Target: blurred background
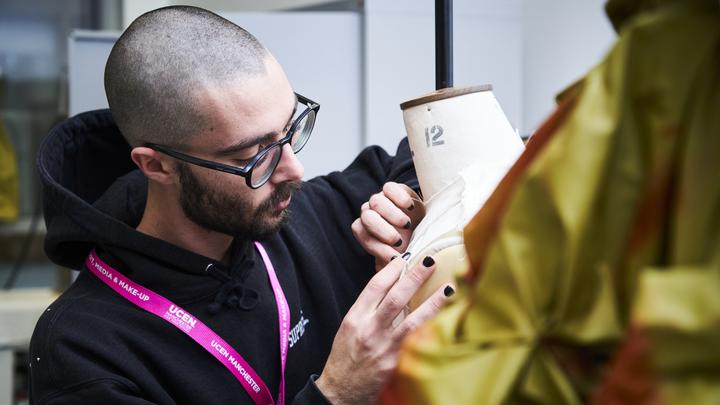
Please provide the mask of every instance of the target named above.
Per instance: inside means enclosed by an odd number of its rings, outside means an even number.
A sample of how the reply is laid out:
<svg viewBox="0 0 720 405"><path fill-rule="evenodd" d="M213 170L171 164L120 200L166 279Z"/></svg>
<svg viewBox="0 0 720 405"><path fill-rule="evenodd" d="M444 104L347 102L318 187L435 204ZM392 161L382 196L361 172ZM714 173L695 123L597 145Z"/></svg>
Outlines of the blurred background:
<svg viewBox="0 0 720 405"><path fill-rule="evenodd" d="M300 158L306 165L307 178L344 168L365 145L379 144L392 153L404 133L400 103L434 90L434 2L429 0L362 1L274 0L141 1L137 0L1 0L0 9L0 288L0 405L26 402L25 348L38 314L72 279L70 271L58 268L46 260L42 248L44 225L40 212L40 191L35 168L35 154L46 133L62 119L86 110L106 107L102 78L106 56L121 31L135 18L150 9L175 4L191 4L217 12L253 33L268 47L284 67L296 91L322 104L314 135ZM604 14L602 0L458 0L454 1L454 81L456 87L490 83L509 120L521 136L528 137L553 108L554 96L599 61L616 36ZM2 210L2 203L14 206L9 210Z"/></svg>

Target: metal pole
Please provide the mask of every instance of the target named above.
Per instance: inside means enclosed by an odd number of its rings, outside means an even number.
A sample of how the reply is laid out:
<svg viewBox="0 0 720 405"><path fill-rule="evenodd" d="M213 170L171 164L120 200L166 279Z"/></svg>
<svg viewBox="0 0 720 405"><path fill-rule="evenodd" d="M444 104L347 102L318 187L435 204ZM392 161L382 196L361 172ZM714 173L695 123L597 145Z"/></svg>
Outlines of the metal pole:
<svg viewBox="0 0 720 405"><path fill-rule="evenodd" d="M436 66L436 90L453 86L453 57L452 0L435 0L435 44Z"/></svg>

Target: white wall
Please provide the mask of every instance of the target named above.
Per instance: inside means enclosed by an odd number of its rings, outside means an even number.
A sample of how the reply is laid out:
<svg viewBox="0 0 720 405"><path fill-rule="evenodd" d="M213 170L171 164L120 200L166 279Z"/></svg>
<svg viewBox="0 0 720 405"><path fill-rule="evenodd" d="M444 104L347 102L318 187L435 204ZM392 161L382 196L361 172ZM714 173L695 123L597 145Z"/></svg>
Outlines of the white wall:
<svg viewBox="0 0 720 405"><path fill-rule="evenodd" d="M217 12L238 12L259 11L282 10L293 8L313 6L328 3L332 3L333 0L122 0L122 17L123 29L127 27L135 18L148 11L158 8L173 5L192 5Z"/></svg>
<svg viewBox="0 0 720 405"><path fill-rule="evenodd" d="M148 11L159 8L168 6L172 4L170 0L122 0L122 28L123 30L128 27L131 22L138 17Z"/></svg>
<svg viewBox="0 0 720 405"><path fill-rule="evenodd" d="M582 76L593 66L600 61L609 48L616 36L603 10L605 0L524 0L522 20L523 30L523 121L522 134L530 134L553 109L555 95Z"/></svg>
<svg viewBox="0 0 720 405"><path fill-rule="evenodd" d="M393 1L379 0L365 0L365 79L366 83L365 116L365 144L378 144L393 152L399 139L405 135L399 103L435 91L434 10L434 1L400 0ZM522 5L520 0L454 0L454 83L456 87L492 83L495 94L513 126L518 127L522 124Z"/></svg>

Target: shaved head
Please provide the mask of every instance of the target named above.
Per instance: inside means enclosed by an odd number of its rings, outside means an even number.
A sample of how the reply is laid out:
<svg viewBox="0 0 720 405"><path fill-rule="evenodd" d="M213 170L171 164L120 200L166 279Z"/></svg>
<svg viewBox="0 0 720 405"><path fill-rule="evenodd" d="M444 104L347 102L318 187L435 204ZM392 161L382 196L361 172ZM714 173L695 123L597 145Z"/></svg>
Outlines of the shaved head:
<svg viewBox="0 0 720 405"><path fill-rule="evenodd" d="M189 6L172 6L151 11L137 18L120 37L112 49L105 68L105 89L112 114L119 128L130 145L134 147L147 142L169 145L182 145L191 137L205 130L208 123L208 116L200 97L208 88L217 88L229 83L266 75L266 59L271 56L255 37L237 25L209 11Z"/></svg>

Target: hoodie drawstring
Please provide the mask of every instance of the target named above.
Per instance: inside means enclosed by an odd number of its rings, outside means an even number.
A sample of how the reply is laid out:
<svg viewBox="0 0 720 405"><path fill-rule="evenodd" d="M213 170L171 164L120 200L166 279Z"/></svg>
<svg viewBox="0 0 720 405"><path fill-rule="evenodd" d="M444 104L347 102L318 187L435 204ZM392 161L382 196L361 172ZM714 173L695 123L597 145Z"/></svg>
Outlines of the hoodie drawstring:
<svg viewBox="0 0 720 405"><path fill-rule="evenodd" d="M205 270L219 276L225 281L216 295L212 303L208 305L207 309L211 314L215 315L225 306L229 308L238 308L245 311L254 309L257 305L260 299L260 295L255 289L244 286L245 276L238 280L233 279L224 272L217 269L210 263Z"/></svg>
<svg viewBox="0 0 720 405"><path fill-rule="evenodd" d="M255 308L259 301L259 295L256 290L244 286L243 282L236 280L225 282L215 297L214 302L208 305L208 311L212 314L216 314L219 312L223 305L230 308L238 308L242 310L251 310Z"/></svg>

